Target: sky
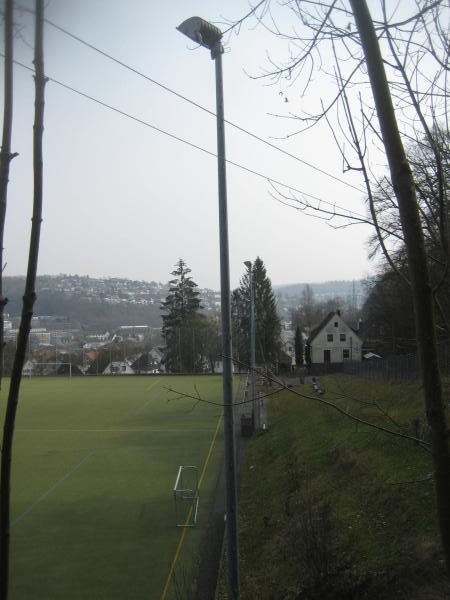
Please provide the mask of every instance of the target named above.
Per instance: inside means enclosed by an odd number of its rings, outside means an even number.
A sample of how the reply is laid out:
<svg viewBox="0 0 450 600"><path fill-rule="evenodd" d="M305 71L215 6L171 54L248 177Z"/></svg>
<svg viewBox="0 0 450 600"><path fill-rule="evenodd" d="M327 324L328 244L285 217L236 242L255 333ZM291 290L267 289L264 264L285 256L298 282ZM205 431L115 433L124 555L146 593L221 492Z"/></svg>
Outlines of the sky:
<svg viewBox="0 0 450 600"><path fill-rule="evenodd" d="M44 61L47 74L44 143L44 202L38 274L72 274L167 282L180 257L192 271L191 276L200 287L220 289L216 132L215 99L215 66L208 49L197 47L175 29L187 17L197 15L226 29L226 21L239 19L250 10L245 0L172 0L166 3L154 0L47 0L46 11ZM262 258L273 285L363 278L373 273L374 265L367 259L367 241L372 229L364 225L341 228L289 207L274 197L273 179L329 203L365 214L364 194L354 173L342 173L342 159L326 126L296 136L297 123L288 116L305 109L312 100L293 85L257 78L268 65L268 58L287 56L287 42L275 39L270 32L250 22L224 37L225 53L223 57L225 119L291 154L292 158L232 126L226 125L227 188L230 276L232 288L237 286L245 270L244 261ZM14 113L12 151L19 154L11 163L6 226L4 276L19 275L26 271L33 193L32 150L34 83L32 72L18 64L14 71ZM32 67L33 18L26 10L16 9L15 60ZM58 26L117 60L112 60L54 26ZM318 73L313 75L326 94L327 78ZM20 6L33 8L32 0L21 0Z"/></svg>

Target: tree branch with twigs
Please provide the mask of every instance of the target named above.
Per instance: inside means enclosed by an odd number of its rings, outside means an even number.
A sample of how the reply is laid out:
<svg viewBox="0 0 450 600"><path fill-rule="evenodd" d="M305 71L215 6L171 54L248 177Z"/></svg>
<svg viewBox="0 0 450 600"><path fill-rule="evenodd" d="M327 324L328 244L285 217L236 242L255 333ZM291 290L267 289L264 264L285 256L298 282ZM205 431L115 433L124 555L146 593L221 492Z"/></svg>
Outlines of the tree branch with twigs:
<svg viewBox="0 0 450 600"><path fill-rule="evenodd" d="M11 151L11 145L13 114L13 31L14 27L13 14L13 0L6 0L4 11L4 53L5 57L4 62L4 101L3 120L2 143L0 154L0 390L1 388L3 375L4 331L4 310L8 300L3 294L3 282L4 260L3 256L4 244L4 235L7 201L10 164L13 159L18 154Z"/></svg>
<svg viewBox="0 0 450 600"><path fill-rule="evenodd" d="M372 16L364 0L338 0L323 2L289 0L278 4L279 8L289 8L298 19L300 31L283 33L279 27L273 33L286 41L288 58L283 62L269 59L269 66L258 77L277 83L284 82L287 88L300 87L303 97L307 91L311 92L315 83L325 78L335 84L328 97L315 103L321 108L314 114L289 115L308 128L326 120L340 127L345 121L350 129L350 147L344 156L344 164L352 164L349 152L370 166L363 172L366 177L375 153L383 152L393 192L393 209L397 214L401 238L390 233L397 228L385 227L372 197L369 201L370 219L383 253L392 256L392 242L399 241L405 260L406 271L414 307L416 338L419 352L427 418L430 427L439 528L448 571L450 572L450 459L447 418L437 357L435 293L447 279L449 261L447 180L439 161L437 170L438 192L434 214L440 239L442 271L434 290L426 233L428 212L422 209L410 163L404 145L414 139L419 145L425 137L433 151L441 152L430 138L430 133L442 123L448 127L449 6L444 0L419 0L414 4L389 6L385 0L380 0L378 15ZM334 208L317 204L314 211L329 222L341 216ZM370 114L374 107L377 123L361 119L357 133L353 109L356 104L361 114ZM282 198L294 208L312 209L302 198ZM364 148L358 143L364 139Z"/></svg>
<svg viewBox="0 0 450 600"><path fill-rule="evenodd" d="M43 0L36 0L34 64L35 68L35 102L33 148L33 164L34 178L33 209L27 271L21 317L13 366L12 370L4 420L1 454L0 479L0 600L7 600L9 591L10 533L10 488L12 464L12 452L16 418L22 375L36 294L36 280L42 217L43 187L43 154L42 150L44 122L44 95L46 80L44 69L43 38L43 25L44 5Z"/></svg>
<svg viewBox="0 0 450 600"><path fill-rule="evenodd" d="M413 442L430 453L430 442L407 433L401 425L397 422L376 402L370 402L356 399L343 390L338 394L333 394L333 400L325 398L321 395L306 393L285 383L279 378L269 372L264 374L257 371L258 376L271 384L276 384L276 389L259 395L258 400L265 400L283 391L305 400L311 400L337 412L343 416L356 423L395 437ZM378 412L396 429L391 429L362 418L337 404L337 400L350 400L377 408ZM193 385L193 393L182 392L171 386L165 387L168 392L176 396L172 398L168 398L168 402L185 399L189 399L195 401L188 412L192 411L200 404L207 404L223 408L223 403L206 399L200 393L196 385ZM254 398L243 399L232 403L233 408L253 404ZM250 366L239 361L233 361L240 366L250 370Z"/></svg>

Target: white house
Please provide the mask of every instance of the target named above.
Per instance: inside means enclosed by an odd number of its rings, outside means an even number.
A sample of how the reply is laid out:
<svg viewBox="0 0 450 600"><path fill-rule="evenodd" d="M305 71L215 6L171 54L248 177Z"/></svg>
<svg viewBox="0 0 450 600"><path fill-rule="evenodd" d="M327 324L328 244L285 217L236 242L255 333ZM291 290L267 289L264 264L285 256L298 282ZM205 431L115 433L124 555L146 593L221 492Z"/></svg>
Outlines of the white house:
<svg viewBox="0 0 450 600"><path fill-rule="evenodd" d="M23 376L31 376L36 365L35 361L31 360L27 360L24 364L23 366L22 373Z"/></svg>
<svg viewBox="0 0 450 600"><path fill-rule="evenodd" d="M339 310L328 314L318 326L312 330L307 342L310 350L310 360L312 364L323 363L341 363L345 361L362 361L362 341L355 330L348 326L342 318Z"/></svg>
<svg viewBox="0 0 450 600"><path fill-rule="evenodd" d="M294 370L296 365L295 350L295 331L289 328L290 324L283 322L280 334L280 340L281 344L280 348L281 352L281 356L285 364L288 359L290 363L285 365L290 369Z"/></svg>
<svg viewBox="0 0 450 600"><path fill-rule="evenodd" d="M104 375L110 374L119 375L134 375L134 370L130 366L127 361L113 361L107 365L103 372Z"/></svg>

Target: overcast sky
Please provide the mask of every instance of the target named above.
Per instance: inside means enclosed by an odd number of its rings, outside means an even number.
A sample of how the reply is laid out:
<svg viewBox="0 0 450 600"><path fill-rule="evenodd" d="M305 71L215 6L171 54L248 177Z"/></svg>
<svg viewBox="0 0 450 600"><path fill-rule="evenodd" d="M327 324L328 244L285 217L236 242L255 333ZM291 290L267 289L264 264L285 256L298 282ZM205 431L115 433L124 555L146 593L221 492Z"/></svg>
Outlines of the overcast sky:
<svg viewBox="0 0 450 600"><path fill-rule="evenodd" d="M220 288L217 177L215 117L157 85L158 83L215 113L214 63L205 48L195 48L175 27L194 14L216 23L242 17L249 9L245 0L172 0L168 3L154 0L48 0L46 10L48 20L138 71L134 73L52 26L45 24L45 71L51 79L46 86L44 149L44 208L39 274L73 274L166 282L180 256L192 270L192 277L200 287ZM227 165L231 285L236 287L245 269L243 262L261 256L273 284L363 278L374 270L368 261L366 243L371 230L365 225L336 230L327 223L287 207L272 197L270 178L323 200L365 214L364 193L344 184L361 185L355 176L342 173L341 158L326 128L288 137L297 128L294 121L272 115L286 115L307 108L309 99L296 88L249 77L267 66L267 52L280 58L287 53L287 46L263 29L244 24L238 35L225 36L226 53L223 58L226 119L338 178L342 183L272 148L232 127L226 126L226 159L241 166ZM6 275L25 274L32 200L32 139L34 83L31 70L15 67L15 99L12 151L20 153L11 163L5 242ZM15 59L32 67L33 21L28 13L18 10L14 17L19 26L15 43ZM113 107L115 111L55 83L53 79ZM326 77L317 73L316 83L326 87ZM32 8L32 0L21 0L21 4ZM187 144L170 137L167 132L192 144Z"/></svg>

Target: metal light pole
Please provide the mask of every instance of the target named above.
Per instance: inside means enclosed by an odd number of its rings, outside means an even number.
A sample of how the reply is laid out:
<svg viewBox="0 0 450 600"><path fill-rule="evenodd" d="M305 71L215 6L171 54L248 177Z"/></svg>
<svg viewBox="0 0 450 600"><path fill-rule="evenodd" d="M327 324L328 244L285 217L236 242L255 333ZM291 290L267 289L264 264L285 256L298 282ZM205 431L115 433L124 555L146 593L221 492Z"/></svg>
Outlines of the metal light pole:
<svg viewBox="0 0 450 600"><path fill-rule="evenodd" d="M259 428L259 410L257 410L255 403L255 370L256 366L255 361L255 301L252 262L250 261L245 261L244 264L248 268L249 272L250 298L250 359L251 381L251 390L252 406L253 424L254 428Z"/></svg>
<svg viewBox="0 0 450 600"><path fill-rule="evenodd" d="M239 572L239 551L238 538L236 461L234 429L232 374L231 313L228 232L224 119L222 60L223 48L221 41L222 35L220 29L198 17L191 17L182 23L177 29L193 41L209 49L215 63L216 85L217 150L218 164L219 227L220 235L221 306L223 371L224 440L226 475L226 514L228 580L229 592L231 600L238 600L240 591Z"/></svg>

